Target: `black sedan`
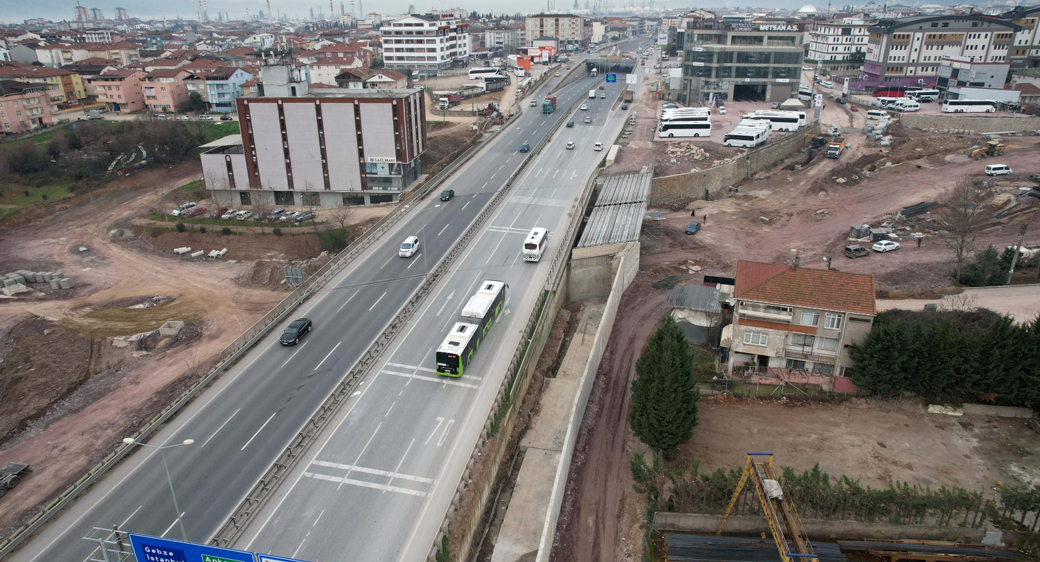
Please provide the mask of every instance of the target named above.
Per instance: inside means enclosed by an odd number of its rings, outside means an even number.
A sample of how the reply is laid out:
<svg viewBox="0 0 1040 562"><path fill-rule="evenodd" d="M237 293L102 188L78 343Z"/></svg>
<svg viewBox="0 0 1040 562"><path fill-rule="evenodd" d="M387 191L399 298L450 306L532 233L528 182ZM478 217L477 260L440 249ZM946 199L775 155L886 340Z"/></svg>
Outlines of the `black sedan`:
<svg viewBox="0 0 1040 562"><path fill-rule="evenodd" d="M296 345L303 336L311 331L312 327L312 321L308 318L300 318L292 322L284 331L280 339L281 345Z"/></svg>

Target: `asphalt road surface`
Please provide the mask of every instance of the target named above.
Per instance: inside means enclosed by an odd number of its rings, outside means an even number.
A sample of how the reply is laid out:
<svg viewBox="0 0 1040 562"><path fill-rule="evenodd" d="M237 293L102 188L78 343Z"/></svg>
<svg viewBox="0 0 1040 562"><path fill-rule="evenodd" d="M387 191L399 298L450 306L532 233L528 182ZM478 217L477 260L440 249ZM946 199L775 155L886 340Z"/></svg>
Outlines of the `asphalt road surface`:
<svg viewBox="0 0 1040 562"><path fill-rule="evenodd" d="M525 113L443 186L454 188L457 197L446 204L430 197L296 312L314 320L314 330L295 347L281 347L277 340L283 326L277 328L149 444L168 445L194 438L196 444L164 451L188 540L206 543L381 330L422 283L424 271L434 265L529 154L517 153L523 141L534 146L567 111L545 115L525 107ZM434 322L398 341L421 340L409 355L395 350L391 362L416 366L411 376L376 373L362 383L360 395L347 406L357 424L363 416L365 441L353 443L353 424L343 425L335 447L380 456L360 459L335 456L335 463L362 466L346 478L375 478L374 470L412 475L435 474L447 448L457 443L461 420L479 388L493 389L494 385L463 378L455 384L422 382L425 399L368 392L394 382L421 388L418 377L431 374L418 369L432 365L427 342L442 338L442 319L453 315L478 275L500 276L513 283L508 302L514 311L529 279L519 273L534 270L518 259L519 233L538 223L556 229L566 203L592 170L587 164L606 153L591 154L591 136L602 134L610 98L592 102L593 123L565 130L532 170L539 178L529 178L502 208L512 214L508 221L496 220L497 235L484 234L477 243L484 265L470 273L457 269L444 286L454 288L451 300L441 291L427 301L445 309L422 321ZM93 526L182 539L160 453L142 448L10 558L15 561L83 560L92 548L83 538ZM359 540L367 528L369 547L391 547L385 540L372 541L376 527L363 521L417 520L408 500L420 497L393 492L394 502L338 505L344 511L327 514L330 521L342 521L351 514L358 519L355 531L335 538ZM584 78L557 92L564 109L604 78ZM283 534L262 548L289 554L298 548L298 537ZM408 259L398 257L398 245L411 233L421 237L420 252ZM302 555L338 559L318 540ZM452 415L441 422L442 433L425 443L442 412ZM550 204L536 205L531 199L538 183ZM581 150L562 152L567 139L580 141ZM414 486L415 481L396 478L388 486ZM507 330L496 329L489 343L497 343ZM393 559L393 548L370 559ZM356 494L360 488L345 482L338 486ZM332 467L322 473L344 476L343 470ZM489 406L480 414L469 411L481 424ZM616 96L619 85L609 85L608 96ZM426 498L437 486L429 485L422 492ZM457 455L464 465L468 450ZM384 370L405 372L387 364Z"/></svg>
<svg viewBox="0 0 1040 562"><path fill-rule="evenodd" d="M588 109L575 111L573 128L565 127L527 169L514 189L425 304L358 391L358 395L319 438L320 446L311 451L287 482L288 490L280 490L237 546L242 549L313 561L341 561L344 553L357 560L424 560L436 537L444 515L498 391L519 338L545 282L551 256L561 242L552 235L567 228L571 206L607 151L594 151L596 141L608 147L623 126L625 112L610 107L623 85L609 84L591 100L584 88ZM506 281L506 308L460 379L451 379L435 374L435 351L482 280ZM524 238L534 226L551 230L544 259L536 264L523 261L521 250ZM431 211L430 225L445 224L434 215L467 200L464 196Z"/></svg>

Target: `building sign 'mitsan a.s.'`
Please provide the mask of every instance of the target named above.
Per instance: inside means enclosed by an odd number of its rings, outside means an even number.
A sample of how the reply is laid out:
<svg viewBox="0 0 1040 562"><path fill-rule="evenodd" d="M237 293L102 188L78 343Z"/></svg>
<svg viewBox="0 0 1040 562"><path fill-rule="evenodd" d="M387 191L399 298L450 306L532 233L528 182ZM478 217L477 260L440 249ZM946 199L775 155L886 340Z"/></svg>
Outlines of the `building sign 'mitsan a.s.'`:
<svg viewBox="0 0 1040 562"><path fill-rule="evenodd" d="M759 31L783 31L794 32L798 31L798 27L794 25L776 24L772 24L768 25L759 25L758 28Z"/></svg>

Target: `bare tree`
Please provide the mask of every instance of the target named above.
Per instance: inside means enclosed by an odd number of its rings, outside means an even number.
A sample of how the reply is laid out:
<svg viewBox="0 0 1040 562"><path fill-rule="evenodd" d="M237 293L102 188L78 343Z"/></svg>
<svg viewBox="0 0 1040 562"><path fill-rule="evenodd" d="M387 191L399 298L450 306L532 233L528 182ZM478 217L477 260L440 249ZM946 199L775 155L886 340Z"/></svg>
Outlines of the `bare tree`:
<svg viewBox="0 0 1040 562"><path fill-rule="evenodd" d="M977 295L970 293L959 293L961 294L949 295L944 296L939 303L939 309L945 312L971 312L978 309L977 300Z"/></svg>
<svg viewBox="0 0 1040 562"><path fill-rule="evenodd" d="M325 213L328 219L332 222L339 225L340 229L344 230L344 236L346 236L347 225L351 223L355 213L353 208L348 206L342 206L340 207L336 207Z"/></svg>
<svg viewBox="0 0 1040 562"><path fill-rule="evenodd" d="M263 193L257 190L253 190L250 192L253 212L258 221L262 233L265 233L265 228L264 224L267 217L263 215L265 214L268 208L264 198L262 197Z"/></svg>
<svg viewBox="0 0 1040 562"><path fill-rule="evenodd" d="M994 213L992 205L992 192L983 185L978 185L970 179L961 179L938 199L939 206L935 212L937 223L944 230L939 238L948 246L955 255L957 263L954 279L959 283L964 260L972 253L976 239L984 227L992 220Z"/></svg>

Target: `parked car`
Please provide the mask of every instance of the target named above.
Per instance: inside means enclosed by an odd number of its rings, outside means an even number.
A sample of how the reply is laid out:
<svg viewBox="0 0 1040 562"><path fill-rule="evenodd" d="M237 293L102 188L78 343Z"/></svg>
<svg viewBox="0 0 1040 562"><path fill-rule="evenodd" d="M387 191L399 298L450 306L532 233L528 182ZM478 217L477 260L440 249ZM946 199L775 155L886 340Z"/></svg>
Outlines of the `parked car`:
<svg viewBox="0 0 1040 562"><path fill-rule="evenodd" d="M293 221L297 223L305 222L316 218L316 213L313 211L305 211L298 214L294 217Z"/></svg>
<svg viewBox="0 0 1040 562"><path fill-rule="evenodd" d="M696 234L701 228L701 222L693 221L687 226L685 230L685 234L690 235Z"/></svg>
<svg viewBox="0 0 1040 562"><path fill-rule="evenodd" d="M190 210L186 212L184 216L191 217L201 216L207 214L207 209L203 207L195 207Z"/></svg>
<svg viewBox="0 0 1040 562"><path fill-rule="evenodd" d="M857 106L856 105L852 105L848 108L853 112L857 112L859 111Z"/></svg>
<svg viewBox="0 0 1040 562"><path fill-rule="evenodd" d="M847 101L844 97L838 97L837 99L836 97L836 102L840 104L844 105L848 102Z"/></svg>
<svg viewBox="0 0 1040 562"><path fill-rule="evenodd" d="M292 322L285 330L280 338L281 345L296 345L303 336L311 331L313 326L312 321L308 318L300 318Z"/></svg>
<svg viewBox="0 0 1040 562"><path fill-rule="evenodd" d="M220 118L221 121L231 121L233 120L231 116L227 115L222 115Z"/></svg>
<svg viewBox="0 0 1040 562"><path fill-rule="evenodd" d="M665 102L662 106L663 109L671 109L678 108L678 104L677 104L673 102Z"/></svg>
<svg viewBox="0 0 1040 562"><path fill-rule="evenodd" d="M596 142L594 145L594 151L602 151L603 149L603 143L601 142Z"/></svg>
<svg viewBox="0 0 1040 562"><path fill-rule="evenodd" d="M222 220L230 220L236 215L238 211L234 209L229 208L220 218Z"/></svg>
<svg viewBox="0 0 1040 562"><path fill-rule="evenodd" d="M190 203L185 203L179 206L170 213L174 216L180 216L185 214L196 206L196 202L188 202Z"/></svg>
<svg viewBox="0 0 1040 562"><path fill-rule="evenodd" d="M401 257L408 258L414 255L419 249L419 238L416 236L408 236L399 249L399 256Z"/></svg>
<svg viewBox="0 0 1040 562"><path fill-rule="evenodd" d="M850 245L845 247L844 251L844 255L849 258L853 259L869 255L869 250L863 246L857 245Z"/></svg>
<svg viewBox="0 0 1040 562"><path fill-rule="evenodd" d="M440 197L440 201L448 201L454 197L455 193L453 189L446 189L441 192Z"/></svg>
<svg viewBox="0 0 1040 562"><path fill-rule="evenodd" d="M519 152L524 153L526 153L530 151L530 146L528 142L524 142L521 146L519 150Z"/></svg>
<svg viewBox="0 0 1040 562"><path fill-rule="evenodd" d="M278 221L281 215L285 213L285 208L276 208L268 213L267 214L267 222L274 222Z"/></svg>
<svg viewBox="0 0 1040 562"><path fill-rule="evenodd" d="M189 121L190 119L190 117L186 115L181 115L176 117L176 119L180 121Z"/></svg>
<svg viewBox="0 0 1040 562"><path fill-rule="evenodd" d="M883 240L875 243L872 247L874 251L883 253L886 252L897 250L900 248L900 244L894 241L888 240Z"/></svg>
<svg viewBox="0 0 1040 562"><path fill-rule="evenodd" d="M568 141L566 145L566 149L571 150L575 148L575 143L572 141Z"/></svg>
<svg viewBox="0 0 1040 562"><path fill-rule="evenodd" d="M228 211L228 207L220 207L215 209L210 212L210 218L215 219L220 219L224 213Z"/></svg>
<svg viewBox="0 0 1040 562"><path fill-rule="evenodd" d="M202 115L200 115L198 119L201 121L213 121L213 116L206 114Z"/></svg>
<svg viewBox="0 0 1040 562"><path fill-rule="evenodd" d="M985 174L988 176L1005 175L1009 175L1012 173L1012 169L1008 166L1003 164L993 164L985 166Z"/></svg>
<svg viewBox="0 0 1040 562"><path fill-rule="evenodd" d="M250 219L253 215L252 211L246 210L241 210L235 215L236 220L240 221L244 221Z"/></svg>
<svg viewBox="0 0 1040 562"><path fill-rule="evenodd" d="M727 112L725 105L719 104L717 110L720 115L725 115Z"/></svg>
<svg viewBox="0 0 1040 562"><path fill-rule="evenodd" d="M279 222L287 223L295 220L296 216L300 213L297 211L288 212L284 213L279 216Z"/></svg>
<svg viewBox="0 0 1040 562"><path fill-rule="evenodd" d="M575 122L573 120L566 122L566 127L571 128L572 128L575 126Z"/></svg>
<svg viewBox="0 0 1040 562"><path fill-rule="evenodd" d="M771 107L773 109L780 109L781 105L781 102L772 102Z"/></svg>

